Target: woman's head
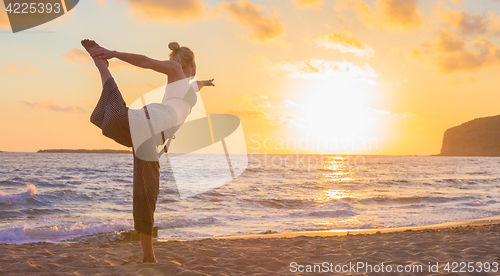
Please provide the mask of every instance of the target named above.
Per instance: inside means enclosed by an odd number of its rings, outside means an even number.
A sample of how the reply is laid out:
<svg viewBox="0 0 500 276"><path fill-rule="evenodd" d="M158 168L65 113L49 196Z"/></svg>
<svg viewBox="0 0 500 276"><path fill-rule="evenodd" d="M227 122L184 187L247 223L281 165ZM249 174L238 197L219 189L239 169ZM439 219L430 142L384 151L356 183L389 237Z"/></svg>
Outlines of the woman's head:
<svg viewBox="0 0 500 276"><path fill-rule="evenodd" d="M169 43L168 48L173 51L170 54L170 60L179 62L185 72L188 71L190 76L194 76L196 73L196 65L194 59L194 53L187 47L180 47L179 43L178 43L174 41L174 42Z"/></svg>

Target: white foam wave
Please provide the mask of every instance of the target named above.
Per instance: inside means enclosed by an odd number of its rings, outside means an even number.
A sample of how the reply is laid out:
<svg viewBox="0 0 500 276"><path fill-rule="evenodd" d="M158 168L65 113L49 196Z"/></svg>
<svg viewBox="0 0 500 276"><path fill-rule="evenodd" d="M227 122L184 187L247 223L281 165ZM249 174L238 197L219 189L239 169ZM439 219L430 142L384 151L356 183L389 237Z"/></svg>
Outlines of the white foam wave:
<svg viewBox="0 0 500 276"><path fill-rule="evenodd" d="M108 222L100 222L88 223L78 222L71 225L65 226L40 227L32 228L27 226L26 224L22 226L5 229L0 231L0 243L19 244L37 242L51 242L62 241L75 238L103 233L124 231L133 229L132 220L112 220Z"/></svg>
<svg viewBox="0 0 500 276"><path fill-rule="evenodd" d="M190 227L208 225L217 224L221 224L221 221L216 218L211 216L212 217L208 217L197 219L191 218L181 217L166 221L163 221L155 222L155 226L157 226L164 229L167 228L179 228Z"/></svg>
<svg viewBox="0 0 500 276"><path fill-rule="evenodd" d="M37 192L37 188L32 184L27 184L27 186L28 190L24 192L16 194L8 194L0 193L0 203L7 204L25 204L27 200L33 197Z"/></svg>

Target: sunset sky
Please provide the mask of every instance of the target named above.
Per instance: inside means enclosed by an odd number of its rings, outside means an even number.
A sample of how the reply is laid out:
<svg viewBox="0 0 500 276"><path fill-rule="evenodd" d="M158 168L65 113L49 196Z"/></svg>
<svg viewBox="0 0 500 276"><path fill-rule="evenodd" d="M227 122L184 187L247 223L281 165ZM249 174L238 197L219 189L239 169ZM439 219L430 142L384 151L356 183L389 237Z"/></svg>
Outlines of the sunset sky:
<svg viewBox="0 0 500 276"><path fill-rule="evenodd" d="M500 0L444 0L440 1L394 0L274 0L270 1L154 0L83 0L68 14L48 23L20 33L12 34L4 6L0 3L0 118L0 151L32 152L41 149L65 148L72 149L126 149L102 135L99 129L90 123L89 118L102 90L97 70L80 44L82 38L91 38L107 49L143 54L158 59L168 59L168 43L175 40L195 51L197 66L197 79L215 79L216 86L203 89L201 95L207 113L224 113L236 115L241 119L246 139L248 153L325 153L423 155L439 153L445 130L475 118L498 115L500 110ZM165 75L137 68L112 60L110 68L128 104L148 92L167 83Z"/></svg>

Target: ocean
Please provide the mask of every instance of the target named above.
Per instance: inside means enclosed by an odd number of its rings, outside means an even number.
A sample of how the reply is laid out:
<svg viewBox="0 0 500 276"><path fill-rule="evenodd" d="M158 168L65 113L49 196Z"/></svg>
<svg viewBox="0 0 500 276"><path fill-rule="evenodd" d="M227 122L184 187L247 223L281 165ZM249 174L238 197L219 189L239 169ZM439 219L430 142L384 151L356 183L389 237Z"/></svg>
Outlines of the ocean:
<svg viewBox="0 0 500 276"><path fill-rule="evenodd" d="M220 236L339 229L363 229L419 226L487 217L500 214L500 157L388 156L309 155L242 155L238 158L248 158L249 166L239 177L220 187L186 198L180 198L171 172L167 171L166 161L162 160L160 191L155 214L155 226L159 227L158 238L166 240L193 240ZM132 181L133 159L131 154L4 153L0 153L0 243L115 241L121 239L133 229L132 204ZM221 156L192 155L193 164L185 169L203 167ZM204 186L203 176L196 180L199 185Z"/></svg>

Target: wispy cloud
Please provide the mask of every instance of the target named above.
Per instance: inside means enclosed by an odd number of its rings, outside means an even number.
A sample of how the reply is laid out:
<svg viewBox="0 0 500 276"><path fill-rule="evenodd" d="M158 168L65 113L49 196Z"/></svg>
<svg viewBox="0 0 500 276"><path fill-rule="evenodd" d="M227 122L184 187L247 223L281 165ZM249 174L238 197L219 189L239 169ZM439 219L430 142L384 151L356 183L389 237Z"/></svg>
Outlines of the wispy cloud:
<svg viewBox="0 0 500 276"><path fill-rule="evenodd" d="M294 102L293 101L288 99L284 99L283 102L285 103L285 107L299 106L298 105L298 104Z"/></svg>
<svg viewBox="0 0 500 276"><path fill-rule="evenodd" d="M279 22L276 15L264 15L262 5L255 5L246 0L242 0L238 1L233 1L223 2L218 5L220 9L229 13L237 22L243 26L249 27L253 30L249 38L257 42L271 42L279 40L280 37L285 34L285 29L282 23Z"/></svg>
<svg viewBox="0 0 500 276"><path fill-rule="evenodd" d="M129 2L130 8L130 13L136 16L135 18L141 21L163 21L184 24L191 23L206 16L207 13L204 8L204 2L201 0L121 0Z"/></svg>
<svg viewBox="0 0 500 276"><path fill-rule="evenodd" d="M356 12L357 16L365 25L390 30L401 30L408 31L419 30L424 25L425 17L418 7L418 0L377 0L375 4L377 9L373 10L365 1L357 0L337 0L336 12L339 12L345 9L352 8Z"/></svg>
<svg viewBox="0 0 500 276"><path fill-rule="evenodd" d="M40 110L46 110L59 112L70 113L78 113L85 112L85 109L79 106L71 106L59 103L55 100L46 100L42 99L37 102L26 101L22 100L17 102L29 108Z"/></svg>
<svg viewBox="0 0 500 276"><path fill-rule="evenodd" d="M38 71L35 65L30 64L24 65L17 64L8 62L6 62L6 64L0 67L0 74L6 74L19 76L19 75L31 73L36 72Z"/></svg>
<svg viewBox="0 0 500 276"><path fill-rule="evenodd" d="M269 96L261 94L260 95L245 93L245 94L237 96L234 100L239 103L241 104L248 105L254 107L264 107L268 108L275 107L269 101Z"/></svg>
<svg viewBox="0 0 500 276"><path fill-rule="evenodd" d="M63 56L66 61L75 62L85 62L90 60L91 59L89 55L84 49L80 48L74 48L63 54Z"/></svg>
<svg viewBox="0 0 500 276"><path fill-rule="evenodd" d="M500 46L487 39L478 38L470 44L468 42L453 31L446 29L442 29L436 39L427 45L425 51L436 63L438 70L442 73L451 73L463 71L470 72L477 72L491 66L500 65Z"/></svg>
<svg viewBox="0 0 500 276"><path fill-rule="evenodd" d="M330 79L334 78L339 79L352 79L362 81L371 84L375 84L374 80L377 76L373 68L366 64L362 67L346 61L339 62L335 61L327 61L319 59L313 59L311 60L307 60L294 63L284 62L271 66L270 69L276 71L283 71L288 72L290 77L295 78L311 78Z"/></svg>
<svg viewBox="0 0 500 276"><path fill-rule="evenodd" d="M299 8L305 8L307 7L315 9L320 9L323 4L323 0L293 0L294 4Z"/></svg>
<svg viewBox="0 0 500 276"><path fill-rule="evenodd" d="M257 106L260 107L269 108L276 107L273 105L269 102L267 101L265 101L261 104Z"/></svg>
<svg viewBox="0 0 500 276"><path fill-rule="evenodd" d="M371 57L375 54L373 48L369 46L364 44L356 37L349 31L346 31L342 33L337 33L335 32L331 34L319 37L316 41L318 46L337 50L343 53L353 53L357 56L367 58Z"/></svg>
<svg viewBox="0 0 500 276"><path fill-rule="evenodd" d="M454 11L446 7L434 7L433 14L447 27L453 28L458 31L461 35L477 37L477 36L487 34L500 34L500 16L496 16L495 12L491 11L488 11L489 18L485 13L480 14L476 13L469 13L463 10Z"/></svg>
<svg viewBox="0 0 500 276"><path fill-rule="evenodd" d="M231 114L239 117L240 118L251 119L257 121L262 121L266 124L283 128L303 128L306 120L300 117L292 115L284 115L280 116L275 114L254 109L249 109L245 110L227 110L223 113L227 114Z"/></svg>

